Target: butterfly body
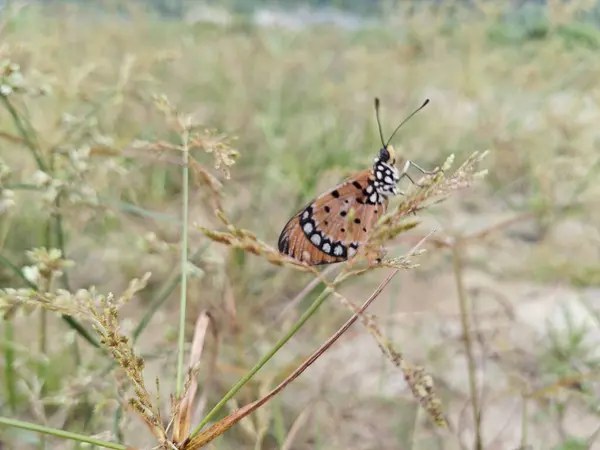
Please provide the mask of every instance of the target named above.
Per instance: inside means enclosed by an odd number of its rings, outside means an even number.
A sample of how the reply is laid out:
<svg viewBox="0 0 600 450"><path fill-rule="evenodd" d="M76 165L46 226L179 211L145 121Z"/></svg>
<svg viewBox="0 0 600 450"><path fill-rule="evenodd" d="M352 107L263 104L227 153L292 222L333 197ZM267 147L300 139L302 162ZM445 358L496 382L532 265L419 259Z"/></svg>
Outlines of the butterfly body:
<svg viewBox="0 0 600 450"><path fill-rule="evenodd" d="M402 159L402 173L395 167L396 157L393 147L387 143L383 145L371 168L358 172L331 190L321 195L305 206L289 220L279 236L278 247L280 252L302 262L312 265L328 264L341 262L353 257L357 252L360 246L366 242L370 231L387 209L390 196L402 194L397 185L403 177L411 179L407 172L410 164L425 172L409 160ZM376 98L376 112L379 105ZM419 110L427 104L426 101Z"/></svg>

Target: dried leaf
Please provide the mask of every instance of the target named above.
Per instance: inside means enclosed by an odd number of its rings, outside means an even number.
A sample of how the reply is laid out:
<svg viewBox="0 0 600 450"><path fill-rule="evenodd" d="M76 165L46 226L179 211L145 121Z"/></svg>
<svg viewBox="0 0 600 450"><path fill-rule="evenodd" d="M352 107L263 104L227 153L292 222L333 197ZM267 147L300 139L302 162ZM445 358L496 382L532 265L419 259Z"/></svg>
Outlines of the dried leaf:
<svg viewBox="0 0 600 450"><path fill-rule="evenodd" d="M175 443L183 442L187 437L189 433L193 414L193 403L197 392L198 386L196 375L200 362L204 347L207 331L212 322L212 318L208 312L203 311L198 317L196 322L194 336L192 344L189 367L189 377L184 395L176 409L173 419L174 427L172 437L172 441Z"/></svg>
<svg viewBox="0 0 600 450"><path fill-rule="evenodd" d="M197 435L188 442L184 443L182 450L196 450L202 447L207 443L210 442L222 434L262 404L261 401L256 401L237 410L213 425L203 432Z"/></svg>

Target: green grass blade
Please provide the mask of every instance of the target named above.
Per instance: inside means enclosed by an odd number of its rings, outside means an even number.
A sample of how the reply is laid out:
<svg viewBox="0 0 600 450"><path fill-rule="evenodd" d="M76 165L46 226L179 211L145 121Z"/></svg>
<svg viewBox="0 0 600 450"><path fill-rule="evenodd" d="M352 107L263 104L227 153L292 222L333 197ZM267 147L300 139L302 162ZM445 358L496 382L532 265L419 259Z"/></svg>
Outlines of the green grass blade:
<svg viewBox="0 0 600 450"><path fill-rule="evenodd" d="M185 130L182 136L183 165L182 170L182 191L183 195L182 216L181 256L180 267L181 274L180 301L179 331L178 342L178 359L177 370L176 395L179 396L183 389L183 362L184 352L185 326L187 295L188 237L189 171L189 150L188 145L189 131Z"/></svg>
<svg viewBox="0 0 600 450"><path fill-rule="evenodd" d="M137 215L141 217L145 217L150 218L154 220L161 221L169 223L180 223L180 221L174 217L168 214L152 211L127 202L120 201L116 203L106 202L102 202L101 204L121 210L121 211Z"/></svg>
<svg viewBox="0 0 600 450"><path fill-rule="evenodd" d="M176 273L169 281L169 282L160 292L151 303L149 307L136 327L133 331L132 335L133 343L137 340L149 323L154 315L174 291L179 284L181 277L181 273Z"/></svg>
<svg viewBox="0 0 600 450"><path fill-rule="evenodd" d="M47 169L46 165L41 156L38 147L31 137L32 130L28 131L25 126L23 120L16 109L6 96L0 96L0 99L9 113L19 133L35 159L39 169L45 172Z"/></svg>
<svg viewBox="0 0 600 450"><path fill-rule="evenodd" d="M81 443L85 443L98 446L104 448L118 450L127 450L127 446L120 444L109 442L94 438L66 431L57 429L34 424L18 420L0 416L0 425L8 426L27 430L61 438L73 440Z"/></svg>
<svg viewBox="0 0 600 450"><path fill-rule="evenodd" d="M0 262L16 275L29 287L37 291L38 289L37 285L26 278L20 269L17 267L9 260L3 255L0 252Z"/></svg>

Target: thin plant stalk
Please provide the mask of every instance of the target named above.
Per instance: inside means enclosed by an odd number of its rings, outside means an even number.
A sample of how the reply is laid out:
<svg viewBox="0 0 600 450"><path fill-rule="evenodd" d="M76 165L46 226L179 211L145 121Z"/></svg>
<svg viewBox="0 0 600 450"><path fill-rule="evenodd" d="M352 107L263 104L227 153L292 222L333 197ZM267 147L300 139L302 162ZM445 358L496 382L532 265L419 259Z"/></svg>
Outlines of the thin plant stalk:
<svg viewBox="0 0 600 450"><path fill-rule="evenodd" d="M460 238L457 238L452 246L453 258L453 268L460 310L461 322L462 328L468 367L469 386L473 416L475 440L473 449L479 450L483 449L481 433L481 415L477 385L475 361L473 353L473 345L470 333L471 326L470 325L468 299L465 290L463 281L462 252L462 243Z"/></svg>
<svg viewBox="0 0 600 450"><path fill-rule="evenodd" d="M521 436L521 448L526 449L527 447L528 436L527 435L527 412L528 414L527 408L529 399L524 395L522 398L522 413Z"/></svg>
<svg viewBox="0 0 600 450"><path fill-rule="evenodd" d="M294 325L261 359L244 377L239 380L215 406L192 432L191 437L197 435L201 430L219 411L263 366L287 343L310 318L314 314L333 291L332 287L326 287L317 298Z"/></svg>
<svg viewBox="0 0 600 450"><path fill-rule="evenodd" d="M16 380L14 368L14 333L12 320L9 319L5 321L4 329L5 327L5 339L6 343L5 350L5 380L9 405L12 412L16 411L17 404L16 391Z"/></svg>
<svg viewBox="0 0 600 450"><path fill-rule="evenodd" d="M178 344L178 359L177 370L176 393L177 396L181 395L183 388L184 354L185 334L186 305L187 303L187 285L188 243L188 223L189 201L189 149L188 145L189 135L189 128L185 126L182 135L182 154L183 158L182 173L182 186L183 194L182 217L181 258L180 264L181 268L180 307Z"/></svg>
<svg viewBox="0 0 600 450"><path fill-rule="evenodd" d="M63 224L63 217L60 211L61 201L61 194L59 194L56 199L55 205L57 213L55 219L55 227L56 241L64 259L69 259L66 253L65 236ZM65 270L62 276L63 283L66 290L71 291L71 288L67 271Z"/></svg>
<svg viewBox="0 0 600 450"><path fill-rule="evenodd" d="M0 416L0 425L4 425L27 430L61 438L68 439L82 443L86 443L108 449L121 450L128 450L127 446L121 444L109 442L83 435L30 423L18 420Z"/></svg>
<svg viewBox="0 0 600 450"><path fill-rule="evenodd" d="M47 325L48 321L47 310L44 308L40 308L39 312L40 316L40 330L38 350L41 355L46 355L47 347L46 343L47 341ZM45 358L41 358L38 367L38 373L41 380L45 380L46 376L46 365ZM42 394L45 393L45 383L41 386Z"/></svg>

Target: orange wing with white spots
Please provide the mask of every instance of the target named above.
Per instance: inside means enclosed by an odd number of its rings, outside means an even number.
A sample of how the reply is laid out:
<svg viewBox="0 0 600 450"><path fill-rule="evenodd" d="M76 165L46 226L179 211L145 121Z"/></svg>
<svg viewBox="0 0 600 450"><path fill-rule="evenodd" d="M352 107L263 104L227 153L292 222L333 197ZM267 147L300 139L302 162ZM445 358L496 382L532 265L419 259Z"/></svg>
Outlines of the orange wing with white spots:
<svg viewBox="0 0 600 450"><path fill-rule="evenodd" d="M291 218L282 231L278 243L279 251L297 260L313 265L330 264L344 261L355 254L360 245L366 241L369 232L387 208L388 202L387 198L379 194L376 188L376 178L372 169L367 169L356 174L332 190L321 195Z"/></svg>

